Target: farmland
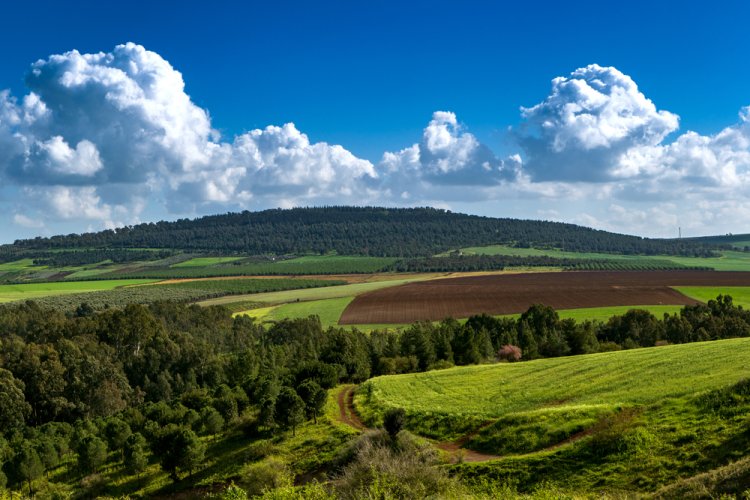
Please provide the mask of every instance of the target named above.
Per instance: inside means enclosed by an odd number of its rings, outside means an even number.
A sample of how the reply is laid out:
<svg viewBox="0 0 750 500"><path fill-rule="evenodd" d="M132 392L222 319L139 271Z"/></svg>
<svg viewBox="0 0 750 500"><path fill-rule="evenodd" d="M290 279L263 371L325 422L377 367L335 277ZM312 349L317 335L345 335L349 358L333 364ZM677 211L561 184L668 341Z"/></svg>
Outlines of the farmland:
<svg viewBox="0 0 750 500"><path fill-rule="evenodd" d="M208 265L178 265L170 268L152 269L147 268L123 269L114 272L124 277L155 278L199 278L229 276L276 275L298 275L374 273L385 269L397 259L390 258L328 255L330 256L304 256L287 259L269 260L260 262L226 261L221 265L214 264ZM188 263L196 261L192 258Z"/></svg>
<svg viewBox="0 0 750 500"><path fill-rule="evenodd" d="M109 280L85 282L59 282L43 283L8 285L0 285L0 302L8 302L32 299L49 296L53 296L110 290L137 285L141 285L153 282L157 280L137 279L129 280Z"/></svg>
<svg viewBox="0 0 750 500"><path fill-rule="evenodd" d="M241 257L196 257L182 262L171 265L172 268L189 267L198 267L211 266L219 264L224 264L234 262L241 259Z"/></svg>
<svg viewBox="0 0 750 500"><path fill-rule="evenodd" d="M707 267L719 271L750 271L750 253L732 250L720 250L720 256L712 257L691 257L672 255L651 255L647 256L592 252L575 252L556 249L521 248L504 245L492 245L480 247L468 247L460 250L464 255L504 255L526 257L534 257L543 256L561 259L584 259L596 261L610 261L612 266L658 266L660 262L666 265L677 265L689 267ZM602 266L600 270L607 270Z"/></svg>
<svg viewBox="0 0 750 500"><path fill-rule="evenodd" d="M259 293L293 289L320 288L337 285L344 282L333 280L283 278L277 279L204 280L162 284L151 280L122 280L75 282L59 282L42 284L0 285L0 299L9 302L33 299L43 306L65 311L71 311L84 302L96 310L108 307L122 307L132 303L146 304L166 300L189 302L236 294Z"/></svg>
<svg viewBox="0 0 750 500"><path fill-rule="evenodd" d="M598 307L652 305L682 305L693 304L697 301L676 291L669 286L714 286L718 285L737 286L750 284L750 274L691 271L672 272L582 272L479 276L429 281L376 291L358 296L349 305L341 317L341 324L382 323L406 323L419 320L438 320L448 317L461 318L480 313L497 315L521 313L534 303L542 303L561 310Z"/></svg>
<svg viewBox="0 0 750 500"><path fill-rule="evenodd" d="M225 297L203 301L199 304L204 306L215 305L227 305L238 302L245 301L259 302L271 305L283 304L293 302L306 302L340 298L350 298L362 293L427 279L434 278L435 274L425 274L427 275L391 276L386 279L377 279L370 281L333 286L322 288L315 288L300 290L291 290L279 292L259 293L245 296Z"/></svg>

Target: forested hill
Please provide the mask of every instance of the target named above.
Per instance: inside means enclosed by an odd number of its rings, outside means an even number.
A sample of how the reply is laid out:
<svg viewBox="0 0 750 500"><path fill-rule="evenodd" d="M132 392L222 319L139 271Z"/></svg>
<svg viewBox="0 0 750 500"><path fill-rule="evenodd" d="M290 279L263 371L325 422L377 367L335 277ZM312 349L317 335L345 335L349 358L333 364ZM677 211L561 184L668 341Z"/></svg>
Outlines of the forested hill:
<svg viewBox="0 0 750 500"><path fill-rule="evenodd" d="M559 248L570 251L602 252L631 254L708 255L717 245L683 240L658 240L618 234L557 222L482 217L429 208L323 207L315 208L276 209L257 212L232 213L168 222L147 223L102 232L15 241L13 247L17 250L44 250L62 248L152 248L224 253L261 254L291 254L335 252L348 255L396 256L425 256L463 247L496 244Z"/></svg>

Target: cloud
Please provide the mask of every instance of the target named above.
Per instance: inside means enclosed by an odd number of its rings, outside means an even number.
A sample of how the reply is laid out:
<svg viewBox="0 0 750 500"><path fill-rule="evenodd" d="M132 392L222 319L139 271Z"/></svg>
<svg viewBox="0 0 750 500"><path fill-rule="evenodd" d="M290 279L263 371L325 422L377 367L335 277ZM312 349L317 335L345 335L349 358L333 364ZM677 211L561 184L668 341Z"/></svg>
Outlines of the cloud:
<svg viewBox="0 0 750 500"><path fill-rule="evenodd" d="M513 179L519 172L521 164L520 156L515 155L505 159L500 159L485 145L481 143L459 123L455 114L448 111L436 111L423 131L421 142L396 152L385 152L378 166L381 178L380 189L396 200L407 201L437 195L450 197L462 192L461 196L466 196L465 190L455 191L454 186L473 187L474 195L488 187L495 187Z"/></svg>
<svg viewBox="0 0 750 500"><path fill-rule="evenodd" d="M45 227L43 222L37 218L32 218L20 213L16 213L13 217L13 222L18 225L28 228L40 229Z"/></svg>
<svg viewBox="0 0 750 500"><path fill-rule="evenodd" d="M552 80L552 89L548 97L537 105L522 109L523 122L514 134L526 154L524 167L535 180L591 181L595 182L609 180L617 176L619 157L634 147L658 145L672 132L678 128L679 117L671 112L657 110L653 102L645 97L631 78L614 68L593 64L570 73L570 77L558 77Z"/></svg>
<svg viewBox="0 0 750 500"><path fill-rule="evenodd" d="M225 142L212 127L208 112L191 102L181 74L159 55L131 42L106 53L82 54L75 50L34 62L25 81L31 92L19 102L6 91L0 92L0 170L7 180L19 186L37 186L34 192L52 193L51 217L74 218L69 206L73 199L84 203L79 217L111 223L111 206L131 206L141 211L143 196L158 200L175 213L189 213L217 207L245 207L251 200L284 198L288 204L326 198L342 202L357 200L362 191L356 186L363 177L377 177L373 164L357 157L342 147L321 142L313 143L291 123L252 131ZM108 196L115 192L117 200Z"/></svg>

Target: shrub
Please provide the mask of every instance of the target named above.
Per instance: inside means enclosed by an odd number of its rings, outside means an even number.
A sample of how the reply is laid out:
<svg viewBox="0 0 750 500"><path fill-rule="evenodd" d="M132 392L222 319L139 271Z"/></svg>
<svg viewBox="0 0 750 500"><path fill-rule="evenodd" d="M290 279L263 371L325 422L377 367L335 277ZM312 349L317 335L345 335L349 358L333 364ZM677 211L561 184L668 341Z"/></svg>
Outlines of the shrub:
<svg viewBox="0 0 750 500"><path fill-rule="evenodd" d="M251 497L261 495L266 492L278 488L291 486L293 479L292 474L285 463L274 457L269 457L259 462L245 465L240 471L238 484L246 491L247 495Z"/></svg>
<svg viewBox="0 0 750 500"><path fill-rule="evenodd" d="M499 360L511 362L515 361L519 361L522 357L522 351L520 347L513 345L503 345L497 354Z"/></svg>
<svg viewBox="0 0 750 500"><path fill-rule="evenodd" d="M438 455L430 445L418 444L409 433L402 432L398 437L395 447L384 443L382 433L369 433L360 437L356 446L356 456L345 468L336 484L338 497L345 499L376 498L388 499L403 498L442 498L449 497L458 490L458 482L448 477L446 469L438 467Z"/></svg>
<svg viewBox="0 0 750 500"><path fill-rule="evenodd" d="M405 419L405 411L401 408L393 408L388 410L387 410L383 418L383 424L384 428L392 440L394 440L403 427Z"/></svg>

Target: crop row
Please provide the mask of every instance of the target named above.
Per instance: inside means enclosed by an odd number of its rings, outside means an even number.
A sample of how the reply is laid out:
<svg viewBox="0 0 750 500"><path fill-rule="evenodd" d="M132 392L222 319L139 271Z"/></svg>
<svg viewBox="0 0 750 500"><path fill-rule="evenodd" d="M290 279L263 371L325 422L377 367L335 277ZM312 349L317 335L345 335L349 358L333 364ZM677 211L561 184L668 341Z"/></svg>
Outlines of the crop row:
<svg viewBox="0 0 750 500"><path fill-rule="evenodd" d="M344 282L331 280L289 279L245 279L241 280L219 280L187 282L161 285L136 286L102 291L43 297L34 300L44 306L59 310L70 311L85 303L95 310L105 309L111 307L123 307L132 303L146 304L161 301L191 302L228 295L270 292L286 290L321 287L341 284Z"/></svg>

